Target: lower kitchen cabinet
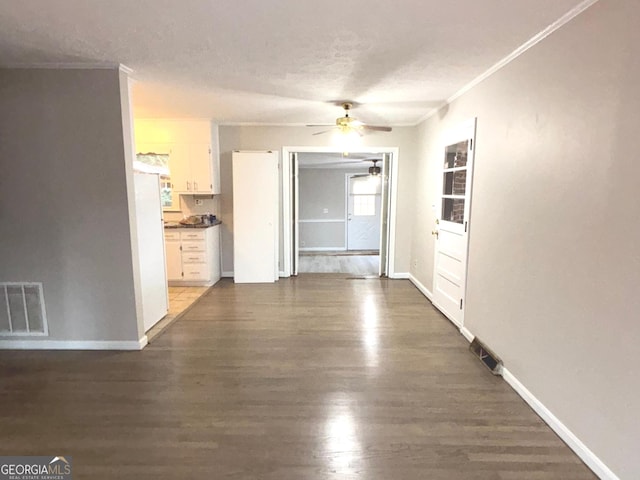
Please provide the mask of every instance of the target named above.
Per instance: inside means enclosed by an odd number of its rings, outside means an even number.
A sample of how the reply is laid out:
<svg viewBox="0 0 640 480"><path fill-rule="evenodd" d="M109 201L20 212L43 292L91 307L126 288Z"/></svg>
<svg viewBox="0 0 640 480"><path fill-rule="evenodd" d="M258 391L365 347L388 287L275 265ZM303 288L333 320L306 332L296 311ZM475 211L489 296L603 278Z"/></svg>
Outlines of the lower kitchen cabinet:
<svg viewBox="0 0 640 480"><path fill-rule="evenodd" d="M195 229L191 228L165 229L165 244L167 263L167 274L169 285L175 286L179 285L192 286L209 286L215 284L220 278L220 226L216 225L208 228Z"/></svg>

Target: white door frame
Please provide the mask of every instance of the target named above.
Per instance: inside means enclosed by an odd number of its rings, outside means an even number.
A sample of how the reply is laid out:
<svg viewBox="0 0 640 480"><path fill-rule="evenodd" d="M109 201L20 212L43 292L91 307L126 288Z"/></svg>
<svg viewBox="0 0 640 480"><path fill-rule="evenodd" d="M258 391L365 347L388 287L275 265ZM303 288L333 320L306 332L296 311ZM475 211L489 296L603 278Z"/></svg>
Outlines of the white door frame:
<svg viewBox="0 0 640 480"><path fill-rule="evenodd" d="M469 243L471 227L471 215L473 184L475 165L476 135L477 119L473 117L455 126L445 133L440 150L442 154L448 146L462 140L464 135L466 139L471 139L471 151L468 163L465 207L463 224L459 225L458 231L464 234L465 243L464 248L464 263L461 281L462 285L459 321L440 307L435 299L436 281L438 266L439 240L437 239L434 247L433 294L432 303L468 338L468 332L464 326L464 315L466 308L466 288L467 284ZM435 203L437 206L436 231L440 229L442 216L442 168L440 168L440 174L436 177L438 198ZM437 161L442 162L442 157ZM465 131L465 135L460 134Z"/></svg>
<svg viewBox="0 0 640 480"><path fill-rule="evenodd" d="M283 277L289 277L292 273L292 252L295 247L292 241L292 211L291 206L292 198L290 153L344 153L345 149L334 147L318 147L306 146L302 147L286 146L282 149L282 184L283 190L282 194L283 242ZM389 191L390 199L388 220L389 224L389 229L387 247L387 256L388 261L387 276L391 278L399 278L395 271L395 251L397 208L397 186L399 155L399 147L362 147L351 149L351 153L363 152L372 153L387 153L391 154L389 174Z"/></svg>

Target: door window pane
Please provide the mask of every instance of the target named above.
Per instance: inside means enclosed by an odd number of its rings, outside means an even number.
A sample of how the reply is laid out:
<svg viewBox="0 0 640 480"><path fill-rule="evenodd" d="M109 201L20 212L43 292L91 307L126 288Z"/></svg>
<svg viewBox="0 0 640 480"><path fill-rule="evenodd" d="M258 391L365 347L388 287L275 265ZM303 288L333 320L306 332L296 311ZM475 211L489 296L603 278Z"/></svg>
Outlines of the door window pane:
<svg viewBox="0 0 640 480"><path fill-rule="evenodd" d="M465 168L464 170L460 170L452 172L445 172L443 182L443 195L465 195L466 189L466 176L467 172Z"/></svg>
<svg viewBox="0 0 640 480"><path fill-rule="evenodd" d="M448 221L461 224L464 222L464 215L465 199L458 199L444 198L442 205L442 220Z"/></svg>
<svg viewBox="0 0 640 480"><path fill-rule="evenodd" d="M353 195L353 215L358 216L375 216L375 206L376 195Z"/></svg>
<svg viewBox="0 0 640 480"><path fill-rule="evenodd" d="M455 144L447 146L445 150L445 158L444 167L445 169L458 167L462 167L467 165L467 160L469 141L465 139L465 141Z"/></svg>

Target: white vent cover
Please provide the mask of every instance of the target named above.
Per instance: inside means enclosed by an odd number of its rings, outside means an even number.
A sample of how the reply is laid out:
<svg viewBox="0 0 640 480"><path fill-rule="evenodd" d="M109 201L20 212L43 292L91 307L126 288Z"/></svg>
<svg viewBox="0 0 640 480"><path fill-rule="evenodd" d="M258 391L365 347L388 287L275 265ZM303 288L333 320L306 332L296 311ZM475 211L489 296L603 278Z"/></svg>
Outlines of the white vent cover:
<svg viewBox="0 0 640 480"><path fill-rule="evenodd" d="M0 283L0 336L48 336L48 329L44 304L42 283Z"/></svg>

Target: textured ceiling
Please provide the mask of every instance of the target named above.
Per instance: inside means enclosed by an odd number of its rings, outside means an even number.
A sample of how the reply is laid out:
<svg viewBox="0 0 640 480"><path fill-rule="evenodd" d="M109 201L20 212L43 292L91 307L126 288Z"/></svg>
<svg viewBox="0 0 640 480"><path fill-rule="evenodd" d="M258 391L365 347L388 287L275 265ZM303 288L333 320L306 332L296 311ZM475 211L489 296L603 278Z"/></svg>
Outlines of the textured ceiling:
<svg viewBox="0 0 640 480"><path fill-rule="evenodd" d="M331 122L342 112L332 103L341 99L358 102L353 115L371 124L413 124L469 82L580 3L576 0L347 0L0 0L0 66L29 66L47 64L123 64L135 70L134 106L136 116L191 117L211 118L222 123L302 124Z"/></svg>

